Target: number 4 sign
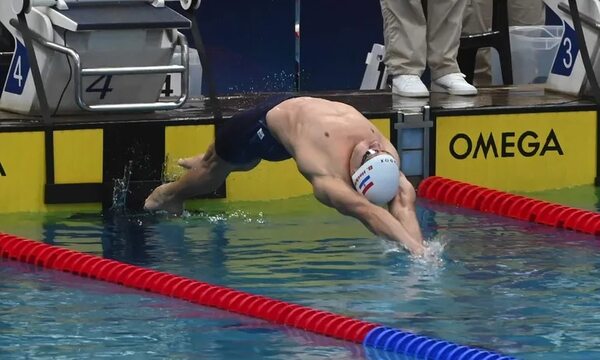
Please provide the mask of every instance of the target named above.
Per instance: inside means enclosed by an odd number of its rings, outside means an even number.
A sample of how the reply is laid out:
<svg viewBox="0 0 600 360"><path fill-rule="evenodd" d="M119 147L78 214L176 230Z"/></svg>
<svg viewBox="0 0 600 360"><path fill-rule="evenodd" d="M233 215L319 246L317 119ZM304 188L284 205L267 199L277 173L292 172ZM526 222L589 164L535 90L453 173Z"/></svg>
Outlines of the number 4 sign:
<svg viewBox="0 0 600 360"><path fill-rule="evenodd" d="M20 42L16 40L16 48L9 71L6 82L5 91L11 93L18 95L22 94L25 86L30 69L30 65L25 46Z"/></svg>
<svg viewBox="0 0 600 360"><path fill-rule="evenodd" d="M172 74L167 74L160 96L165 98L172 97L177 97L181 95L181 90L180 92L181 84L181 74L177 73Z"/></svg>

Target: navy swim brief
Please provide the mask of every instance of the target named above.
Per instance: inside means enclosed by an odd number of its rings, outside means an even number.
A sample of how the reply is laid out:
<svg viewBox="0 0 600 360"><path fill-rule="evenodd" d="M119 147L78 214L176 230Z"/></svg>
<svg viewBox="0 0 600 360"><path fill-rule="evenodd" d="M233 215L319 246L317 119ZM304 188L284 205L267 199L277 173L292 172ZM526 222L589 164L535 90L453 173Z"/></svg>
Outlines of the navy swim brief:
<svg viewBox="0 0 600 360"><path fill-rule="evenodd" d="M216 129L215 148L217 155L226 161L232 164L247 164L260 159L271 161L281 161L292 157L289 153L273 136L268 129L266 121L266 113L283 101L295 97L291 95L280 95L272 97L255 107L235 115L229 119L227 119Z"/></svg>

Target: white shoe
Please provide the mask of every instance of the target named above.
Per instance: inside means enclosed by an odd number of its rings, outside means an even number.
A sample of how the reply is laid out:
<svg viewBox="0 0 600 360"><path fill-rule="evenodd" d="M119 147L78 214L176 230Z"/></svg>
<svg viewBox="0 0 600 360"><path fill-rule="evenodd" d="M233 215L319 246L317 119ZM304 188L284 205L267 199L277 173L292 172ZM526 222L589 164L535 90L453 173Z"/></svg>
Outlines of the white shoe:
<svg viewBox="0 0 600 360"><path fill-rule="evenodd" d="M426 86L424 85L419 76L415 75L398 75L393 78L393 83L392 92L401 96L410 97L429 97L429 92Z"/></svg>
<svg viewBox="0 0 600 360"><path fill-rule="evenodd" d="M453 95L476 95L478 91L477 92L477 88L470 84L464 79L465 75L461 73L452 73L441 77L433 81L431 87L433 92L446 92Z"/></svg>

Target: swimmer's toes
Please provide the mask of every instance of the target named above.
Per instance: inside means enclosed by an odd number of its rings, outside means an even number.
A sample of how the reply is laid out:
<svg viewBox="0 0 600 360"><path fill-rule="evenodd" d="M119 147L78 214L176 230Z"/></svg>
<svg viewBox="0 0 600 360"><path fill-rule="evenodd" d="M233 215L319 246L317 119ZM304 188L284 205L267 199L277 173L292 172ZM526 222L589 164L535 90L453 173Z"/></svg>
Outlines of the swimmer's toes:
<svg viewBox="0 0 600 360"><path fill-rule="evenodd" d="M199 155L185 158L181 158L177 160L178 165L188 170L199 166L205 154L201 154Z"/></svg>
<svg viewBox="0 0 600 360"><path fill-rule="evenodd" d="M190 170L192 166L191 162L191 158L185 158L183 159L179 159L177 162L178 165L184 168Z"/></svg>

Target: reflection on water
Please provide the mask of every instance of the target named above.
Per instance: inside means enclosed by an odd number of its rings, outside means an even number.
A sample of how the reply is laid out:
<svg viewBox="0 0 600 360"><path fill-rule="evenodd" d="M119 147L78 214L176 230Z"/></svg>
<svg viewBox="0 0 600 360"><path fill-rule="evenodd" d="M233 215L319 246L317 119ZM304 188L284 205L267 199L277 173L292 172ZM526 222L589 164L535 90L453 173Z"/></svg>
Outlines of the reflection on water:
<svg viewBox="0 0 600 360"><path fill-rule="evenodd" d="M145 214L62 214L7 216L0 219L0 229L65 247L342 314L457 343L492 349L525 359L596 358L600 356L600 310L600 244L595 237L424 202L419 203L419 218L432 255L426 260L415 260L387 241L371 236L359 222L315 204L311 197L266 203L219 205L178 218ZM38 356L76 358L86 357L177 358L229 359L242 356L248 360L270 358L400 359L404 358L376 350L363 351L359 346L180 301L3 260L0 265L0 357L13 358Z"/></svg>

